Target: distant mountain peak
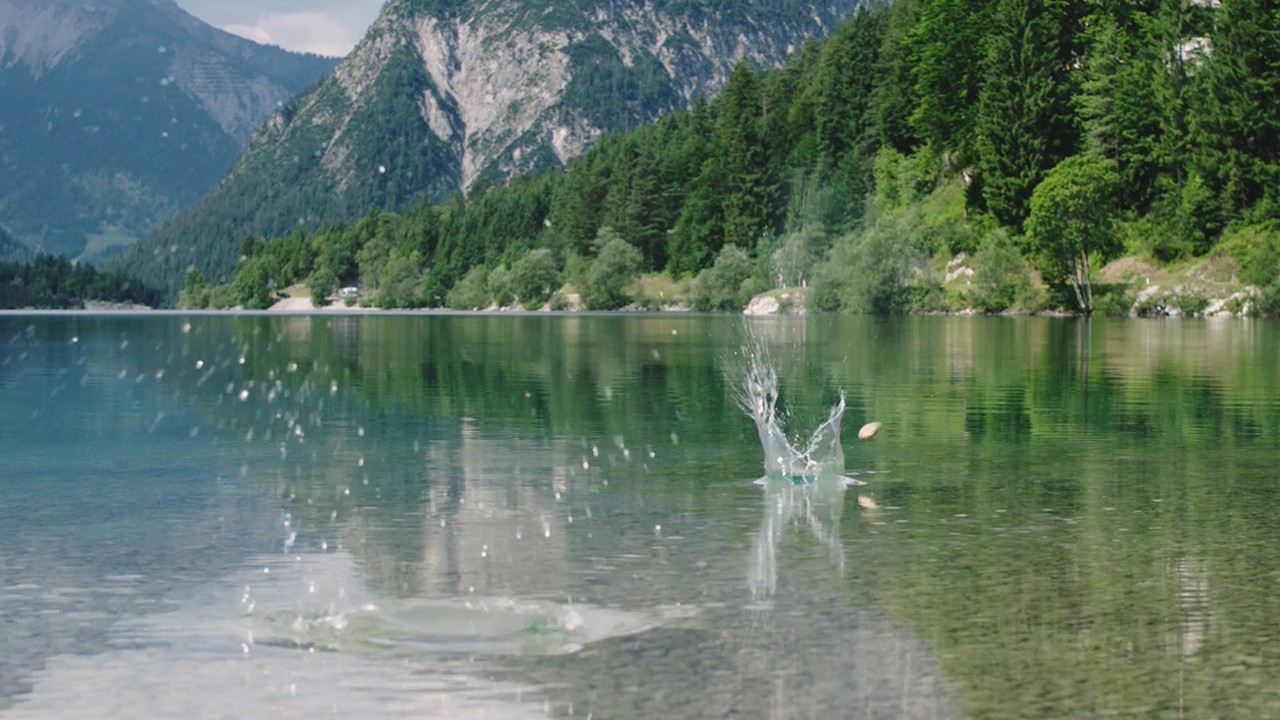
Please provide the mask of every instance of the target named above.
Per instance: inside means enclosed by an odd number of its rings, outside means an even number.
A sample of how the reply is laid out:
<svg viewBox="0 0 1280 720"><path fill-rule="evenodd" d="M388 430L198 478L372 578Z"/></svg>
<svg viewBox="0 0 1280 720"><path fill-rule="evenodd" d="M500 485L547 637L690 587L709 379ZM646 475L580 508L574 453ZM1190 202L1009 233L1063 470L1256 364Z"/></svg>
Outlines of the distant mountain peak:
<svg viewBox="0 0 1280 720"><path fill-rule="evenodd" d="M212 187L265 119L297 92L331 71L337 61L262 46L206 25L169 0L0 0L0 139L0 211L13 235L32 247L61 255L97 257L131 243Z"/></svg>

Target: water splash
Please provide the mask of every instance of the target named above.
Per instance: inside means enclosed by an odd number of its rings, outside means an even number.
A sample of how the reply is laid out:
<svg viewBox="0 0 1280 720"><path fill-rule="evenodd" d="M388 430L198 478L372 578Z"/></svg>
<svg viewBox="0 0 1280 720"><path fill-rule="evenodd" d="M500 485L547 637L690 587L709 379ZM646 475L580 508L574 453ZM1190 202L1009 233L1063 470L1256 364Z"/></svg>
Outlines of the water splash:
<svg viewBox="0 0 1280 720"><path fill-rule="evenodd" d="M786 433L785 425L777 410L778 392L777 373L771 361L767 347L758 338L754 338L741 350L745 360L739 405L755 422L764 454L764 466L767 477L787 478L797 482L812 481L823 475L844 475L844 456L840 438L841 424L846 407L845 393L841 390L838 402L831 408L825 421L813 432L802 451L795 448Z"/></svg>
<svg viewBox="0 0 1280 720"><path fill-rule="evenodd" d="M777 409L779 396L777 373L766 344L758 335L750 334L741 351L743 362L739 405L755 422L763 450L765 475L757 482L765 488L764 514L749 557L748 581L754 601L761 602L773 597L778 586L778 551L787 530L792 524L802 524L826 548L832 564L842 573L846 557L839 533L846 489L863 482L845 476L845 459L840 437L842 420L846 409L846 394L841 390L838 400L800 449L788 436L783 418Z"/></svg>

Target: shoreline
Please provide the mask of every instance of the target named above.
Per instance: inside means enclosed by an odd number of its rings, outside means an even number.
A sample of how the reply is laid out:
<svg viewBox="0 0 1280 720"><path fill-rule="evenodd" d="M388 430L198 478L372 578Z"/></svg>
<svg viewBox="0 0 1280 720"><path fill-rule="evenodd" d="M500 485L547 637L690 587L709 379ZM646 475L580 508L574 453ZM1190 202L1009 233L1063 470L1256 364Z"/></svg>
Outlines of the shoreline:
<svg viewBox="0 0 1280 720"><path fill-rule="evenodd" d="M0 309L0 318L75 316L112 317L199 317L204 316L285 317L458 316L502 317L521 316L570 317L681 315L735 315L759 318L801 318L811 314L790 312L766 313L699 311L688 309L569 310L493 308L472 310L459 310L444 308L386 309L358 306L341 308L271 308L260 310L248 310L240 308L211 309L135 308L48 308ZM1174 320L1273 320L1273 316L1254 316L1226 313L1206 315L1173 314L1161 315L1100 315L1086 316L1062 312L1017 313L1009 312L988 314L971 311L911 313L893 317L950 317L974 319L1051 319L1059 320L1088 319L1161 321ZM818 313L827 316L839 318L839 314Z"/></svg>

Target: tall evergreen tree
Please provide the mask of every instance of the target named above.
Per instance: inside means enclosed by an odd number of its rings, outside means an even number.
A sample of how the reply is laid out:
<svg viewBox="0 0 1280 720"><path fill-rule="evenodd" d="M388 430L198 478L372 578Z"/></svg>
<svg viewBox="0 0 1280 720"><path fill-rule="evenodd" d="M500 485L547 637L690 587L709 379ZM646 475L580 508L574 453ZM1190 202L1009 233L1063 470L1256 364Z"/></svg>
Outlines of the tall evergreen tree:
<svg viewBox="0 0 1280 720"><path fill-rule="evenodd" d="M975 112L980 89L982 50L982 40L990 22L993 6L989 0L927 0L921 4L919 19L905 38L906 50L912 61L911 67L914 84L915 104L909 120L917 135L941 152L954 154L961 166L968 164L972 157Z"/></svg>
<svg viewBox="0 0 1280 720"><path fill-rule="evenodd" d="M850 21L842 25L825 44L818 70L816 124L825 162L834 167L840 164L849 152L869 154L874 141L872 134L874 126L873 104L879 60L889 13L884 9L863 9Z"/></svg>
<svg viewBox="0 0 1280 720"><path fill-rule="evenodd" d="M913 61L905 40L919 16L920 0L899 0L891 4L879 60L873 102L877 132L882 142L901 152L911 152L918 138L910 124L910 117L916 105Z"/></svg>
<svg viewBox="0 0 1280 720"><path fill-rule="evenodd" d="M723 199L724 242L744 248L753 248L764 225L765 211L765 155L759 125L762 112L761 88L758 74L743 62L735 67L719 101L716 135L716 145L722 165L726 193Z"/></svg>
<svg viewBox="0 0 1280 720"><path fill-rule="evenodd" d="M1119 186L1121 206L1146 210L1153 201L1161 168L1162 110L1158 93L1162 75L1173 72L1146 31L1154 21L1146 18L1127 28L1123 19L1108 12L1093 16L1092 38L1084 68L1084 77L1078 102L1086 147L1091 152L1115 163L1122 180Z"/></svg>
<svg viewBox="0 0 1280 720"><path fill-rule="evenodd" d="M1072 103L1078 58L1073 39L1081 7L1073 0L999 0L985 46L984 81L977 112L978 176L981 201L1002 224L1019 228L1027 216L1029 197L1048 169L1073 152L1079 139Z"/></svg>
<svg viewBox="0 0 1280 720"><path fill-rule="evenodd" d="M1218 191L1223 208L1230 214L1250 208L1265 198L1269 205L1261 210L1267 217L1280 217L1280 131L1280 0L1227 0L1218 12L1212 44L1203 72L1204 102L1194 115L1194 127L1202 143L1201 162L1206 176Z"/></svg>

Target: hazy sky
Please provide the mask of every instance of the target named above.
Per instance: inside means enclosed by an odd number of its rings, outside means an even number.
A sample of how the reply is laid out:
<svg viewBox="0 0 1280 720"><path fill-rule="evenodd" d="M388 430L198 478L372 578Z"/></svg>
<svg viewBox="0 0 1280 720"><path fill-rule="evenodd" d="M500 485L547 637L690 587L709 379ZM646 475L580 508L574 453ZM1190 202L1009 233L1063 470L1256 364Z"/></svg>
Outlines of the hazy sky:
<svg viewBox="0 0 1280 720"><path fill-rule="evenodd" d="M177 4L192 14L216 27L267 44L277 45L290 50L312 52L333 56L344 56L363 35L378 13L384 0L176 0Z"/></svg>

